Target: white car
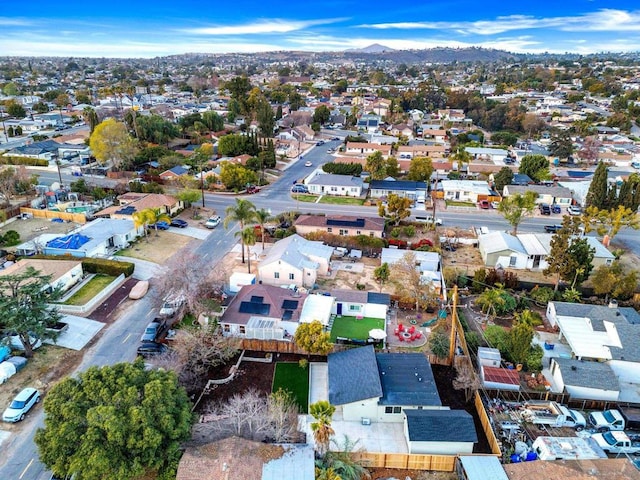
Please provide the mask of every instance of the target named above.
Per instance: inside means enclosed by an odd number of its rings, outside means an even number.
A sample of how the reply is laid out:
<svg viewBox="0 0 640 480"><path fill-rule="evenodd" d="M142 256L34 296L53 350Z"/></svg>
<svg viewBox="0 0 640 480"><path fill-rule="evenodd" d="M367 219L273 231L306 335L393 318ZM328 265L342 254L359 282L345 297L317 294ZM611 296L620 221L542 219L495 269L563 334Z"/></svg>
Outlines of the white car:
<svg viewBox="0 0 640 480"><path fill-rule="evenodd" d="M2 417L3 421L13 423L23 420L26 414L34 405L40 401L40 393L34 388L29 387L24 389L14 398L9 406L5 410Z"/></svg>
<svg viewBox="0 0 640 480"><path fill-rule="evenodd" d="M579 206L575 206L573 205L567 208L567 210L568 214L574 216L580 215L582 214L582 210Z"/></svg>
<svg viewBox="0 0 640 480"><path fill-rule="evenodd" d="M438 218L434 218L431 214L426 216L416 216L416 221L421 222L427 223L434 224L439 226L443 224L443 223L442 219Z"/></svg>
<svg viewBox="0 0 640 480"><path fill-rule="evenodd" d="M221 218L220 217L216 215L209 218L205 223L205 227L211 229L216 228L219 224L221 220Z"/></svg>
<svg viewBox="0 0 640 480"><path fill-rule="evenodd" d="M306 163L305 161L305 167L311 167L313 165L311 161L307 161Z"/></svg>

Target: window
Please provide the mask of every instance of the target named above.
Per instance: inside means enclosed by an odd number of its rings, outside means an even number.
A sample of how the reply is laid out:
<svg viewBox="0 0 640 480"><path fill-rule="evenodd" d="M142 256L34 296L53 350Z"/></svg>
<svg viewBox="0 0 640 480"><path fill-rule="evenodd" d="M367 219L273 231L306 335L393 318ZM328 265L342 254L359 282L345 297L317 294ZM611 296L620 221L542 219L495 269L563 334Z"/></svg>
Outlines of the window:
<svg viewBox="0 0 640 480"><path fill-rule="evenodd" d="M400 414L402 412L402 408L400 407L393 407L393 413L396 414Z"/></svg>
<svg viewBox="0 0 640 480"><path fill-rule="evenodd" d="M393 407L385 407L385 414L389 414L393 413Z"/></svg>
<svg viewBox="0 0 640 480"><path fill-rule="evenodd" d="M330 191L335 192L338 190L337 187L330 187Z"/></svg>
<svg viewBox="0 0 640 480"><path fill-rule="evenodd" d="M386 407L385 408L385 414L398 414L402 413L402 407L396 406L390 407L392 406L388 406Z"/></svg>
<svg viewBox="0 0 640 480"><path fill-rule="evenodd" d="M280 277L280 273L278 272L274 272L274 277L275 279L279 279Z"/></svg>
<svg viewBox="0 0 640 480"><path fill-rule="evenodd" d="M245 334L246 332L246 327L244 326L239 326L239 333L241 334Z"/></svg>
<svg viewBox="0 0 640 480"><path fill-rule="evenodd" d="M230 332L230 325L228 324L224 324L223 327L224 332Z"/></svg>
<svg viewBox="0 0 640 480"><path fill-rule="evenodd" d="M332 233L332 227L328 227L327 230L328 233Z"/></svg>
<svg viewBox="0 0 640 480"><path fill-rule="evenodd" d="M509 263L511 267L515 266L516 265L517 257L511 255Z"/></svg>
<svg viewBox="0 0 640 480"><path fill-rule="evenodd" d="M361 306L359 305L350 305L349 308L350 311L355 312L359 312L361 310Z"/></svg>
<svg viewBox="0 0 640 480"><path fill-rule="evenodd" d="M356 233L356 235L360 235L363 233L359 230L357 230Z"/></svg>
<svg viewBox="0 0 640 480"><path fill-rule="evenodd" d="M369 235L370 237L374 237L374 232L370 232Z"/></svg>
<svg viewBox="0 0 640 480"><path fill-rule="evenodd" d="M349 234L349 230L345 229L340 229L339 234L343 236L348 236Z"/></svg>
<svg viewBox="0 0 640 480"><path fill-rule="evenodd" d="M289 273L289 280L294 280L295 278L295 274L293 273Z"/></svg>

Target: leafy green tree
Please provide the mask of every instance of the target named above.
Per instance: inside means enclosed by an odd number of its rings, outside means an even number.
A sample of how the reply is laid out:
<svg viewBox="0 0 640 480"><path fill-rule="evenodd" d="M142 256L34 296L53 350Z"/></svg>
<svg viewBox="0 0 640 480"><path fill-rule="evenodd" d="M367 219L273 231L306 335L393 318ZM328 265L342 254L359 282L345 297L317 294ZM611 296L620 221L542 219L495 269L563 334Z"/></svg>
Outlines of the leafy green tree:
<svg viewBox="0 0 640 480"><path fill-rule="evenodd" d="M329 108L325 105L319 105L315 110L313 116L313 121L322 125L329 121L331 114Z"/></svg>
<svg viewBox="0 0 640 480"><path fill-rule="evenodd" d="M132 163L138 151L138 144L136 140L131 138L124 123L119 122L112 118L110 118L98 124L90 137L89 145L96 158L102 165L110 161L115 169L127 166Z"/></svg>
<svg viewBox="0 0 640 480"><path fill-rule="evenodd" d="M309 323L301 323L296 330L294 337L295 342L298 346L309 354L320 355L326 355L332 351L333 347L330 341L330 333L325 331L324 327L320 321L316 320Z"/></svg>
<svg viewBox="0 0 640 480"><path fill-rule="evenodd" d="M498 144L502 145L513 146L517 144L518 138L517 134L506 131L501 132L496 132L491 135L491 142L494 144Z"/></svg>
<svg viewBox="0 0 640 480"><path fill-rule="evenodd" d="M236 101L240 108L240 113L248 113L247 102L252 87L250 82L246 76L238 76L224 83L224 87L230 92L232 99Z"/></svg>
<svg viewBox="0 0 640 480"><path fill-rule="evenodd" d="M380 284L380 291L382 291L383 284L384 284L389 280L391 273L388 263L385 263L374 269L373 275L375 280Z"/></svg>
<svg viewBox="0 0 640 480"><path fill-rule="evenodd" d="M8 82L8 83L4 85L3 90L4 95L7 96L15 96L19 93L17 85L13 82Z"/></svg>
<svg viewBox="0 0 640 480"><path fill-rule="evenodd" d="M537 194L532 191L527 191L524 195L517 193L504 198L503 198L498 207L498 210L501 214L509 223L513 228L513 235L516 235L518 227L526 217L532 216L535 208L535 201Z"/></svg>
<svg viewBox="0 0 640 480"><path fill-rule="evenodd" d="M506 167L502 167L494 177L494 188L501 196L505 185L510 185L513 180L513 176L514 176L513 172L509 167L505 166Z"/></svg>
<svg viewBox="0 0 640 480"><path fill-rule="evenodd" d="M521 364L525 364L531 348L531 343L535 333L533 326L525 321L516 321L509 332L508 336L509 348L509 356L514 363Z"/></svg>
<svg viewBox="0 0 640 480"><path fill-rule="evenodd" d="M261 239L262 245L262 249L264 252L265 244L265 226L268 221L272 218L270 211L263 208L255 211L254 219L256 223L260 226Z"/></svg>
<svg viewBox="0 0 640 480"><path fill-rule="evenodd" d="M549 146L549 150L550 154L559 158L568 158L572 154L574 150L572 141L570 136L568 132L562 132L557 135L553 137Z"/></svg>
<svg viewBox="0 0 640 480"><path fill-rule="evenodd" d="M449 339L446 333L439 329L433 331L428 340L429 348L433 354L437 357L441 359L447 358L449 355Z"/></svg>
<svg viewBox="0 0 640 480"><path fill-rule="evenodd" d="M367 156L366 160L365 169L369 173L372 180L381 180L385 178L386 174L386 163L380 151L377 151Z"/></svg>
<svg viewBox="0 0 640 480"><path fill-rule="evenodd" d="M601 210L609 208L608 201L608 193L609 189L608 178L608 169L605 163L601 163L596 167L586 198L586 206L588 207L592 206Z"/></svg>
<svg viewBox="0 0 640 480"><path fill-rule="evenodd" d="M640 228L640 219L637 213L622 205L618 205L618 207L607 210L599 210L594 206L587 207L582 217L585 229L585 233L595 230L600 236L608 235L610 240L616 236L622 228L631 228L636 230Z"/></svg>
<svg viewBox="0 0 640 480"><path fill-rule="evenodd" d="M402 219L410 217L411 211L410 213L411 200L405 197L401 197L395 194L390 194L387 198L387 205L385 206L382 202L378 202L378 212L379 216L387 219L397 226Z"/></svg>
<svg viewBox="0 0 640 480"><path fill-rule="evenodd" d="M248 153L249 148L248 147L249 140L247 136L236 134L229 134L221 137L218 143L218 151L219 155L232 157L243 154Z"/></svg>
<svg viewBox="0 0 640 480"><path fill-rule="evenodd" d="M0 309L2 316L0 323L5 331L14 332L19 338L24 348L26 357L33 357L33 346L38 339L55 338L55 334L47 328L56 324L61 318L58 309L48 306L61 298L62 294L61 290L51 283L51 276L43 275L32 267L28 267L23 273L0 276Z"/></svg>
<svg viewBox="0 0 640 480"><path fill-rule="evenodd" d="M485 337L487 341L490 346L499 350L504 356L508 355L509 341L509 336L507 331L502 327L498 325L488 325L485 330Z"/></svg>
<svg viewBox="0 0 640 480"><path fill-rule="evenodd" d="M37 113L45 113L49 112L49 108L47 104L43 102L38 102L33 105L32 109Z"/></svg>
<svg viewBox="0 0 640 480"><path fill-rule="evenodd" d="M26 115L26 111L22 105L12 99L5 102L5 106L7 114L12 117L20 118L24 118Z"/></svg>
<svg viewBox="0 0 640 480"><path fill-rule="evenodd" d="M188 188L184 188L174 195L181 201L188 207L189 207L201 200L202 196L201 191L193 189Z"/></svg>
<svg viewBox="0 0 640 480"><path fill-rule="evenodd" d="M180 133L178 127L173 123L158 115L154 115L142 116L133 111L134 125L136 135L139 140L163 145L167 145L171 139L178 137Z"/></svg>
<svg viewBox="0 0 640 480"><path fill-rule="evenodd" d="M577 217L571 217L567 215L563 219L562 228L557 232L553 236L550 243L550 252L546 259L548 266L543 272L546 275L555 275L556 278L554 290L557 291L560 279L568 282L575 281L582 281L587 278L592 268L591 260L593 259L594 249L590 248L586 239L580 237L581 220Z"/></svg>
<svg viewBox="0 0 640 480"><path fill-rule="evenodd" d="M100 122L97 113L93 107L87 106L82 110L82 116L84 120L90 127L90 134L92 134L97 126Z"/></svg>
<svg viewBox="0 0 640 480"><path fill-rule="evenodd" d="M216 112L212 111L207 111L202 114L202 123L206 126L209 131L214 132L218 132L223 130L224 126L224 121L222 117Z"/></svg>
<svg viewBox="0 0 640 480"><path fill-rule="evenodd" d="M535 154L537 155L525 155L521 160L519 169L519 173L527 175L535 182L538 183L549 178L549 163L546 157L543 155Z"/></svg>
<svg viewBox="0 0 640 480"><path fill-rule="evenodd" d="M254 220L256 209L253 203L245 199L236 198L235 204L230 205L225 209L226 216L223 222L224 228L227 229L232 222L238 222L240 226L240 231L244 230L246 225ZM242 263L245 263L244 250L244 239L240 236L242 247Z"/></svg>
<svg viewBox="0 0 640 480"><path fill-rule="evenodd" d="M74 475L85 480L97 480L109 478L124 480L139 478L151 471L170 476L181 455L181 443L189 438L192 420L191 406L186 392L178 383L174 373L161 369L146 369L142 359L132 363L121 363L111 366L93 367L75 377L68 377L53 386L44 401L45 426L37 431L35 438L42 462L58 476Z"/></svg>
<svg viewBox="0 0 640 480"><path fill-rule="evenodd" d="M408 179L414 181L429 182L431 178L433 171L433 167L432 160L428 157L416 157L411 160L409 170L407 176Z"/></svg>
<svg viewBox="0 0 640 480"><path fill-rule="evenodd" d="M220 179L227 189L236 191L243 190L249 184L255 184L258 180L256 173L241 165L229 162L223 162L221 168Z"/></svg>
<svg viewBox="0 0 640 480"><path fill-rule="evenodd" d="M268 101L264 97L258 104L256 108L256 118L258 122L260 132L263 136L268 137L272 137L274 133L275 123L275 118L274 113L272 107Z"/></svg>

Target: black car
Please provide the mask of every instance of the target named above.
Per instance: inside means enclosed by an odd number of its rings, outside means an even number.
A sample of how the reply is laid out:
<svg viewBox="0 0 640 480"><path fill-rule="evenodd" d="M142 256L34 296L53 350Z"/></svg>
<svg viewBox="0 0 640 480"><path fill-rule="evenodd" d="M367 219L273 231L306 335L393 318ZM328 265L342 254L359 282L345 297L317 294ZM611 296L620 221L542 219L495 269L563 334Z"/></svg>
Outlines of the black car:
<svg viewBox="0 0 640 480"><path fill-rule="evenodd" d="M170 224L170 226L180 228L185 228L189 225L188 224L186 221L180 219L173 219Z"/></svg>
<svg viewBox="0 0 640 480"><path fill-rule="evenodd" d="M548 233L555 233L559 231L562 227L562 225L545 225L544 228L545 232Z"/></svg>
<svg viewBox="0 0 640 480"><path fill-rule="evenodd" d="M540 213L543 215L551 215L551 207L547 204L540 204L539 207Z"/></svg>
<svg viewBox="0 0 640 480"><path fill-rule="evenodd" d="M165 353L169 348L164 344L153 342L145 342L147 341L141 343L137 350L138 355L145 357L157 355Z"/></svg>

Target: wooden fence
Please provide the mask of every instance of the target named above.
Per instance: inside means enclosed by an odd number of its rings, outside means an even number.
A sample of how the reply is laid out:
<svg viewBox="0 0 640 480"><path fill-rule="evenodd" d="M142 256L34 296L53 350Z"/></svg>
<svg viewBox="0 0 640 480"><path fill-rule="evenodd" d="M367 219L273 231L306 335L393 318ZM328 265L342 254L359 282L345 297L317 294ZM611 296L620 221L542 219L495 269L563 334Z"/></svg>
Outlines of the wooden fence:
<svg viewBox="0 0 640 480"><path fill-rule="evenodd" d="M293 341L266 340L258 339L249 339L243 338L240 342L240 349L244 350L255 351L279 353L302 354L307 354L307 352L298 347Z"/></svg>
<svg viewBox="0 0 640 480"><path fill-rule="evenodd" d="M52 219L57 218L65 221L83 224L87 222L85 214L81 213L72 213L28 208L20 207L20 213L25 213L33 215L34 218L39 218Z"/></svg>
<svg viewBox="0 0 640 480"><path fill-rule="evenodd" d="M354 452L351 456L366 468L381 468L400 469L423 470L454 472L457 455L440 455L418 454L392 453L382 453Z"/></svg>

